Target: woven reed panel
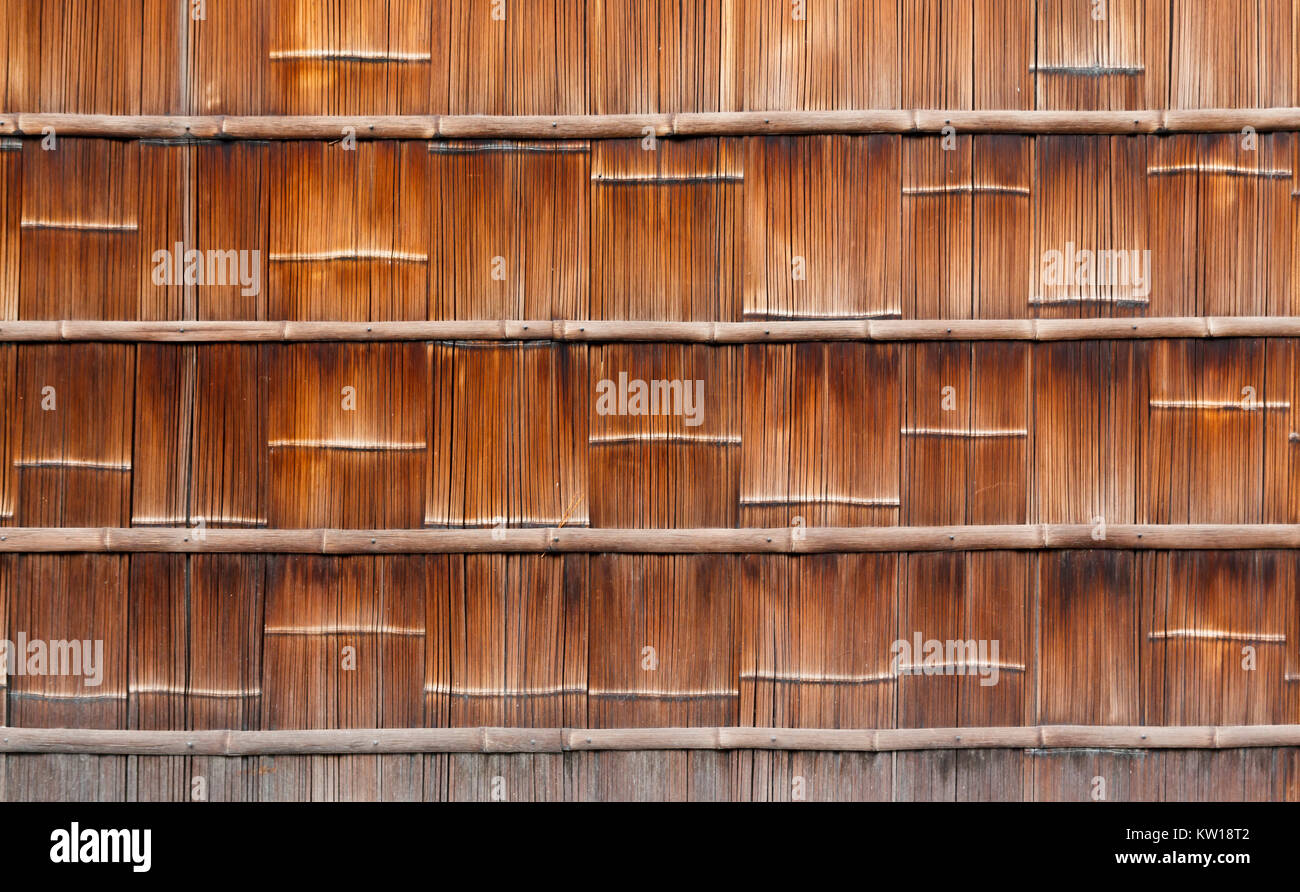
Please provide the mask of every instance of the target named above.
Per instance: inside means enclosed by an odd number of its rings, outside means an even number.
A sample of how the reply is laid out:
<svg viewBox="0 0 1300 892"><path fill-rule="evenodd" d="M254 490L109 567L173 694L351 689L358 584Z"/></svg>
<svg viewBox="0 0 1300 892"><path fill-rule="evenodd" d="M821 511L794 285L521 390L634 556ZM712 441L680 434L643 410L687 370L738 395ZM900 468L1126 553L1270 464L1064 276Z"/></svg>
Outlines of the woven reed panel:
<svg viewBox="0 0 1300 892"><path fill-rule="evenodd" d="M365 0L319 8L309 0L205 0L202 20L186 14L185 4L150 0L3 0L4 18L13 24L0 73L0 104L9 110L137 114L553 114L855 108L1194 108L1295 105L1294 2L1109 0L1103 6L1072 0L943 3L933 0L709 0L685 6L673 0Z"/></svg>
<svg viewBox="0 0 1300 892"><path fill-rule="evenodd" d="M524 318L738 321L834 318L1067 318L1206 315L1297 315L1300 305L1294 281L1296 154L1294 133L1258 134L1251 150L1235 135L1115 136L956 136L905 137L894 135L662 140L649 152L636 140L555 143L457 144L382 141L357 143L353 152L322 142L167 145L94 139L61 139L53 152L31 139L0 153L6 204L0 223L0 306L11 319L199 319L386 320ZM184 249L259 251L261 264L257 285L155 283L156 251ZM1073 251L1123 253L1116 281L1051 283L1045 255Z"/></svg>

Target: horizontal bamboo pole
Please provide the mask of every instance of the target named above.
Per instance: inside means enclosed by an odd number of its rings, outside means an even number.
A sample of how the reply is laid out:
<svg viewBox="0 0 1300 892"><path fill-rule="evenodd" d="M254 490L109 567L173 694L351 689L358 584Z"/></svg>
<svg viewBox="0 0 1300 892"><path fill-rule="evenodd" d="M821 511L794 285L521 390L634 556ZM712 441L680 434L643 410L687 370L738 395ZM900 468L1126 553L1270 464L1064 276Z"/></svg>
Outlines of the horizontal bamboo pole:
<svg viewBox="0 0 1300 892"><path fill-rule="evenodd" d="M568 342L659 342L725 344L839 341L1057 341L1078 340L1258 337L1300 337L1300 316L1279 317L1195 317L986 320L842 320L743 322L701 322L554 320L403 321L389 322L233 321L0 321L0 342L160 342L183 343L243 342L530 340Z"/></svg>
<svg viewBox="0 0 1300 892"><path fill-rule="evenodd" d="M940 133L947 126L966 133L1078 134L1159 134L1177 132L1238 132L1249 125L1257 131L1300 130L1300 107L1274 108L1114 110L1087 111L918 109L722 112L647 114L525 116L451 115L325 116L159 116L0 112L0 135L39 137L50 127L60 136L169 139L339 139L350 132L360 139L504 139L641 138L650 130L658 136L696 136L840 133Z"/></svg>
<svg viewBox="0 0 1300 892"><path fill-rule="evenodd" d="M828 527L636 529L590 528L353 530L343 529L235 529L158 527L106 528L0 527L0 553L308 553L312 554L563 553L634 553L657 554L918 552L1073 549L1153 550L1300 549L1300 524L1106 525L1104 532L1089 524L1012 525Z"/></svg>
<svg viewBox="0 0 1300 892"><path fill-rule="evenodd" d="M721 750L836 751L875 752L968 749L1211 749L1300 746L1300 725L1206 726L1127 726L1047 725L1043 726L904 729L809 729L734 727L616 729L504 728L356 729L260 731L161 731L19 728L0 728L0 753L235 756L424 753L557 753L574 751Z"/></svg>

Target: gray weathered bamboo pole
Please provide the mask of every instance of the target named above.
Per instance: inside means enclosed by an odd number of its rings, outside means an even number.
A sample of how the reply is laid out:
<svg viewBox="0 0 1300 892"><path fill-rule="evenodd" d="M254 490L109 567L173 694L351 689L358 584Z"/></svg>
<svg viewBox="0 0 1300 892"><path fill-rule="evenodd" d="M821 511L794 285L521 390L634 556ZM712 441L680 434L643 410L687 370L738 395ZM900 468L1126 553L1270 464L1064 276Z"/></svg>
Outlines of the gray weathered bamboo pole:
<svg viewBox="0 0 1300 892"><path fill-rule="evenodd" d="M58 135L158 139L340 139L350 127L359 139L550 139L643 137L648 126L659 136L697 136L836 133L936 133L949 126L960 132L1042 134L1157 134L1175 132L1238 132L1248 125L1258 131L1300 130L1300 107L1274 108L1062 111L928 109L722 112L624 115L498 116L474 115L308 116L175 116L95 115L68 113L0 113L0 135L39 137L50 126Z"/></svg>
<svg viewBox="0 0 1300 892"><path fill-rule="evenodd" d="M686 322L553 320L410 321L390 322L194 321L0 321L0 342L72 342L95 341L196 343L229 342L544 340L567 342L667 342L724 344L835 341L956 341L1014 340L1025 341L1256 337L1300 337L1300 317L1198 317L983 320L841 320L738 322Z"/></svg>
<svg viewBox="0 0 1300 892"><path fill-rule="evenodd" d="M55 553L290 553L332 554L451 553L637 553L660 554L758 553L822 553L1076 549L1163 550L1300 549L1300 524L1107 525L1102 536L1098 528L1085 524L922 526L776 528L594 529L589 528L353 530L343 529L233 529L157 527L113 528L0 528L0 552Z"/></svg>
<svg viewBox="0 0 1300 892"><path fill-rule="evenodd" d="M1300 746L1300 725L1196 726L1134 726L1046 725L1042 726L905 729L808 729L732 727L613 729L510 728L358 729L257 731L162 731L20 728L0 728L0 753L83 753L87 754L240 756L308 754L477 753L518 753L621 750L775 750L884 752L910 750L1083 748L1194 749Z"/></svg>

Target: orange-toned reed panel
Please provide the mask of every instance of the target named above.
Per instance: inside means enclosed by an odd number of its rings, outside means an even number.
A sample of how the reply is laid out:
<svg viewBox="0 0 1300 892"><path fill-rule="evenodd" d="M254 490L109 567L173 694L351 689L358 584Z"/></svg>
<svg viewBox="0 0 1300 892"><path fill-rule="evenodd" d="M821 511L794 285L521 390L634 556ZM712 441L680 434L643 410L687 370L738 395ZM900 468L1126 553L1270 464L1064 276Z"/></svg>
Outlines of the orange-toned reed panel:
<svg viewBox="0 0 1300 892"><path fill-rule="evenodd" d="M1300 718L1300 606L1296 599L1297 555L1292 552L1065 552L778 556L518 555L356 556L0 555L1 637L26 646L47 643L46 660L14 666L0 696L8 726L162 730L271 730L433 727L627 728L744 726L810 728L940 728L1053 724L1148 725L1295 724Z"/></svg>
<svg viewBox="0 0 1300 892"><path fill-rule="evenodd" d="M846 319L987 319L1300 315L1300 290L1295 281L1296 136L1293 132L1156 136L862 135L526 142L300 141L177 144L72 138L0 141L0 320L405 320L572 319L738 321Z"/></svg>
<svg viewBox="0 0 1300 892"><path fill-rule="evenodd" d="M1170 108L1286 106L1295 103L1294 0L1157 3L1138 0L1075 2L892 0L708 0L684 6L675 0L361 0L322 8L311 0L213 0L191 4L154 0L4 0L0 5L0 109L98 113L353 114L556 114L848 108Z"/></svg>
<svg viewBox="0 0 1300 892"><path fill-rule="evenodd" d="M926 526L977 524L1292 524L1300 522L1300 360L1295 339L1229 339L1060 342L759 344L750 345L493 343L119 344L0 344L0 525L18 527L180 526L387 529L529 527L676 528L729 527Z"/></svg>

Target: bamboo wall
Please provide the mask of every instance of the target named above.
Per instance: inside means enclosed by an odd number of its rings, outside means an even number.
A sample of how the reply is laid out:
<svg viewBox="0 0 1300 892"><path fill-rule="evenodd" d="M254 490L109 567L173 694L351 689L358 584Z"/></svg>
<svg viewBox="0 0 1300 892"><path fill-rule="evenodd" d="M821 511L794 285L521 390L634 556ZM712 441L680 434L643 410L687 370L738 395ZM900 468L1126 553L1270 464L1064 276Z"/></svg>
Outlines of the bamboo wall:
<svg viewBox="0 0 1300 892"><path fill-rule="evenodd" d="M128 126L108 139L21 131L13 115L562 115L878 109L1248 109L1300 106L1294 4L1110 1L1100 21L1085 0L851 2L751 0L505 0L422 0L333 4L207 0L200 20L179 0L0 0L0 305L0 638L102 640L102 683L67 676L0 674L0 730L320 732L341 729L936 729L1097 727L1102 744L803 750L744 746L474 751L125 754L86 738L66 749L0 744L0 800L189 800L200 776L211 800L403 799L1054 800L1109 799L1300 799L1300 745L1143 745L1108 729L1300 725L1300 550L1251 542L1263 530L1290 544L1300 517L1300 316L1295 132L765 134L686 138L366 139L363 120L329 120L327 138L133 138ZM715 530L897 529L908 545L798 555L742 546L688 554ZM507 545L388 549L400 530L629 530L620 552ZM997 678L898 673L891 642L924 638L998 641ZM1044 292L1042 259L1066 246L1149 256L1147 279ZM701 381L701 416L602 414L598 395L618 378ZM155 251L259 251L259 287L155 281ZM1042 525L1083 524L1095 537L968 549L915 529ZM1067 341L943 329L970 321L1081 320ZM273 545L278 530L371 530L341 555ZM497 336L395 336L380 323L507 321ZM685 343L674 323L755 323L733 343ZM188 532L182 546L114 547L117 528ZM357 323L316 342L253 322ZM870 322L937 320L928 333L874 338ZM666 323L624 342L582 322ZM860 323L864 335L793 334L798 323ZM205 531L246 530L254 547L208 548ZM638 543L669 529L684 531L663 553L638 553ZM1204 332L1159 328L1171 316L1207 319ZM95 326L126 321L169 323L148 332ZM102 548L76 546L85 528L105 529ZM1200 538L1183 525L1226 525Z"/></svg>

